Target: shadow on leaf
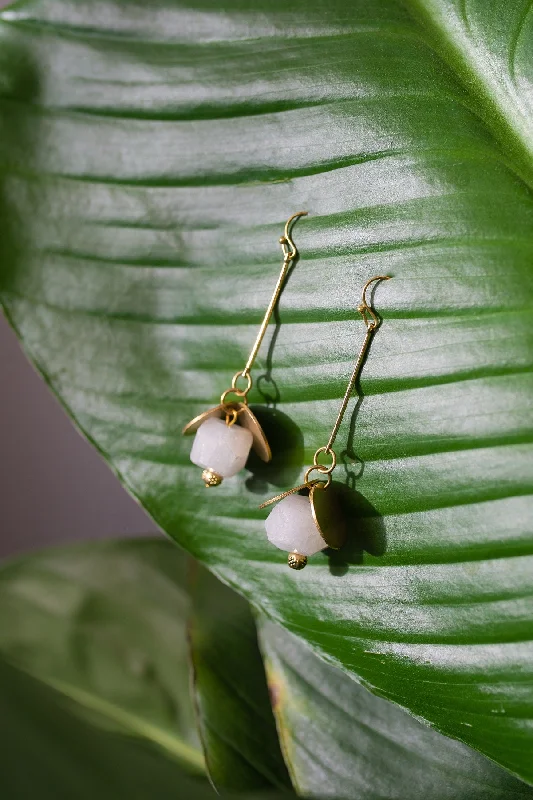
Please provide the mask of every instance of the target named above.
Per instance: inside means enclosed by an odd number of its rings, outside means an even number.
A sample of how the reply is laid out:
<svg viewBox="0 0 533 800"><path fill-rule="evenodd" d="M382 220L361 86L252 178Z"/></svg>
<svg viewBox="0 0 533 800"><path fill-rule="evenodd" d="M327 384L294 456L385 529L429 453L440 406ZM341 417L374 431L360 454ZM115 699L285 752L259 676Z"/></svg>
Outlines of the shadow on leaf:
<svg viewBox="0 0 533 800"><path fill-rule="evenodd" d="M386 551L386 531L383 517L362 494L339 482L333 482L331 489L335 490L340 508L347 526L347 540L340 550L327 550L331 574L342 575L348 571L350 565L359 565L364 563L364 553L377 557L384 555Z"/></svg>
<svg viewBox="0 0 533 800"><path fill-rule="evenodd" d="M265 464L252 450L246 467L252 473L246 482L248 490L257 494L262 494L268 489L268 485L284 488L297 482L304 460L304 446L302 433L296 424L285 414L277 409L258 406L250 408L257 418L266 436L272 451L272 460Z"/></svg>

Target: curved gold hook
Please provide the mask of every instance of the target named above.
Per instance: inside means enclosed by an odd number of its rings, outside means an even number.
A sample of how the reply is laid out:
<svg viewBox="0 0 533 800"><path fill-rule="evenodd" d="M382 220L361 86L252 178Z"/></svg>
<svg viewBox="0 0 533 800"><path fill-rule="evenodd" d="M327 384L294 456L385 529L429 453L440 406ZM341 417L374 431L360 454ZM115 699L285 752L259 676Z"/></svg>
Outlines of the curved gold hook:
<svg viewBox="0 0 533 800"><path fill-rule="evenodd" d="M284 234L279 240L284 256L285 263L293 260L298 254L297 248L291 238L290 231L291 225L297 218L308 215L308 211L300 211L292 215L286 222L284 230Z"/></svg>
<svg viewBox="0 0 533 800"><path fill-rule="evenodd" d="M362 289L361 302L357 309L362 316L367 328L372 330L378 327L379 323L379 320L366 298L366 292L368 288L373 282L383 280L389 280L392 276L375 276L368 280Z"/></svg>

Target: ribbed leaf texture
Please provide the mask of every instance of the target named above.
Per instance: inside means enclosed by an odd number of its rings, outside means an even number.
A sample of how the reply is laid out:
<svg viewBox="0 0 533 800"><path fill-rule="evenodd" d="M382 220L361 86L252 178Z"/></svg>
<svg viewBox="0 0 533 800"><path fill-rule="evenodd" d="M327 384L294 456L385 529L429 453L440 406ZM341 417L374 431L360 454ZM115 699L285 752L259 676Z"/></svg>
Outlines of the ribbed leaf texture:
<svg viewBox="0 0 533 800"><path fill-rule="evenodd" d="M531 84L533 66L530 3L418 0L405 7L391 0L265 2L198 0L184 7L170 0L85 3L46 0L17 3L3 13L0 31L0 230L3 304L27 352L78 424L126 485L171 536L278 622L308 641L315 652L440 730L479 749L528 781L533 781L532 742L532 363L533 239ZM340 431L338 480L351 487L351 542L340 555L319 554L299 575L284 567L285 556L266 543L259 501L299 481L316 448L326 443L363 331L355 310L359 289L370 276L385 271L394 278L378 287L373 300L384 321L373 343L361 383L362 401ZM192 416L215 404L234 372L243 366L279 269L278 239L284 219L302 207L311 213L294 231L301 254L282 297L276 336L273 329L256 366L254 403L277 405L264 415L276 455L272 469L240 475L207 494L178 431Z"/></svg>

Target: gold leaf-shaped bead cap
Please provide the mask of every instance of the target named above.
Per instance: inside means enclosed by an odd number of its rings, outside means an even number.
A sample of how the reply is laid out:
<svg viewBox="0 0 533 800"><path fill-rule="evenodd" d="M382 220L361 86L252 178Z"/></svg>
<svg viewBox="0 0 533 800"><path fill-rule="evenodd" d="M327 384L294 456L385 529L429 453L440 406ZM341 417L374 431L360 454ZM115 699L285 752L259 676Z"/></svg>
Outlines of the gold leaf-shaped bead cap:
<svg viewBox="0 0 533 800"><path fill-rule="evenodd" d="M333 485L326 488L324 483L320 482L312 485L309 494L309 498L313 518L319 532L328 547L339 550L345 542L347 537L346 520L339 502L338 496Z"/></svg>

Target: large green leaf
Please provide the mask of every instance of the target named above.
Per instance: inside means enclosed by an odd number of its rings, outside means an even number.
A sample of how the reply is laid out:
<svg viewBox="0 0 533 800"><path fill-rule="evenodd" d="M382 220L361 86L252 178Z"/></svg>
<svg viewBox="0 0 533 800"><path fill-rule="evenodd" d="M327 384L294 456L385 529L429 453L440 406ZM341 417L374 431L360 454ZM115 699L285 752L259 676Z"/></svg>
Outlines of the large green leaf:
<svg viewBox="0 0 533 800"><path fill-rule="evenodd" d="M147 7L133 0L87 4L45 0L19 3L4 13L0 46L0 212L3 304L28 353L76 421L132 492L174 538L272 617L307 640L317 652L450 736L462 739L532 781L532 509L532 275L531 115L527 103L532 61L521 21L527 9L520 0L489 5L478 2L467 26L452 3L418 0L415 17L394 1L260 2L194 0L194 6L159 0ZM276 469L233 479L206 495L178 429L194 414L212 405L245 358L278 270L277 238L284 218L303 207L312 214L296 228L301 254L282 299L277 335L267 360L267 343L254 373L270 397L277 388L278 445L303 435L306 461L327 439L361 335L361 321L353 322L359 287L371 275L388 271L394 278L376 291L375 303L384 320L362 376L365 400L338 437L347 464L337 477L358 489L351 501L354 537L339 559L323 553L300 575L284 568L284 556L266 544L259 502L278 485L288 486L299 475Z"/></svg>
<svg viewBox="0 0 533 800"><path fill-rule="evenodd" d="M312 653L308 646L275 623L259 618L259 630L281 741L295 787L305 796L326 796L352 798L356 800L397 799L422 800L430 796L443 800L504 800L533 797L533 789L464 744L442 736L390 702L378 697Z"/></svg>
<svg viewBox="0 0 533 800"><path fill-rule="evenodd" d="M189 595L186 589L186 558L177 550L158 540L103 542L64 548L22 557L0 566L0 654L68 697L79 711L100 728L122 732L156 746L190 772L204 774L204 762L198 739L189 689L189 670L186 625L190 609Z"/></svg>
<svg viewBox="0 0 533 800"><path fill-rule="evenodd" d="M279 744L269 696L264 668L258 644L255 623L248 603L219 581L205 569L196 564L191 577L192 608L189 630L193 690L196 703L198 720L208 773L217 790L230 792L257 791L292 789Z"/></svg>

